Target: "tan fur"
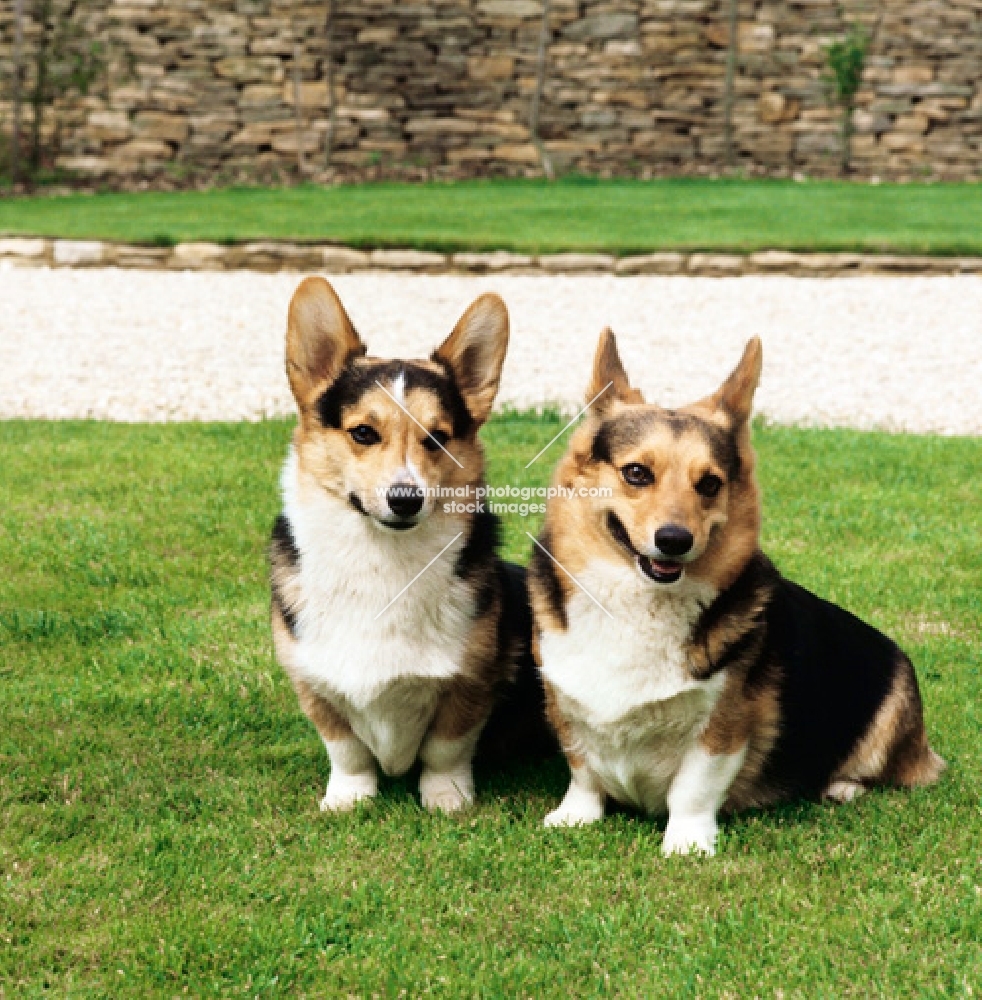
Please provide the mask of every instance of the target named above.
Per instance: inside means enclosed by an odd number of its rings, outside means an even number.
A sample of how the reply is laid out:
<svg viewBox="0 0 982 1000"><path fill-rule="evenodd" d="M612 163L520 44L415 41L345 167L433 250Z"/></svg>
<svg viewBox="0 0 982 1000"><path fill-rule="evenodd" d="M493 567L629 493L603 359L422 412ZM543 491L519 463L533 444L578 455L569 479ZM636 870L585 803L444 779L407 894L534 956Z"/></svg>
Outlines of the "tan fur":
<svg viewBox="0 0 982 1000"><path fill-rule="evenodd" d="M455 373L460 390L469 410L479 424L488 418L497 392L508 343L507 336L502 339L479 335L503 323L507 329L507 312L503 302L497 295L485 294L473 302L458 322L451 334L436 352L436 357L448 363Z"/></svg>
<svg viewBox="0 0 982 1000"><path fill-rule="evenodd" d="M618 353L613 332L608 326L602 331L595 354L592 376L586 392L586 401L591 404L592 412L597 415L604 415L610 411L615 402L640 404L644 403L643 395L638 389L632 388Z"/></svg>
<svg viewBox="0 0 982 1000"><path fill-rule="evenodd" d="M418 424L380 387L367 392L354 406L347 409L341 430L326 429L311 421L298 424L293 438L302 470L321 488L325 488L339 496L344 496L345 488L356 493L369 509L379 501L374 492L377 484L388 482L408 457L430 483L453 489L475 486L482 481L484 462L482 446L476 434L452 439L445 450L428 451L423 444L427 431L451 431L447 419L433 393L417 388L407 392L404 405L419 420ZM367 449L356 444L348 431L361 424L367 424L379 431L384 441ZM355 361L356 366L369 367L373 359ZM433 364L418 362L424 367L435 368Z"/></svg>
<svg viewBox="0 0 982 1000"><path fill-rule="evenodd" d="M302 423L308 417L310 408L323 390L335 377L350 355L364 352L364 347L333 287L323 278L311 277L304 280L295 292L290 304L286 340L286 367L291 389L298 404Z"/></svg>
<svg viewBox="0 0 982 1000"><path fill-rule="evenodd" d="M272 614L272 624L275 647L278 659L290 679L296 693L301 708L311 721L324 741L330 741L343 739L351 735L351 729L344 717L331 703L318 695L296 672L293 665L292 651L295 641L289 631L280 612L274 607Z"/></svg>
<svg viewBox="0 0 982 1000"><path fill-rule="evenodd" d="M613 507L637 547L665 522L681 524L693 533L700 557L686 566L691 577L704 580L723 590L732 583L759 546L760 502L748 418L762 363L758 339L751 341L740 364L716 394L675 412L704 418L723 427L744 413L736 439L741 463L739 476L727 485L713 501L702 497L692 488L706 472L723 476L705 442L697 432L686 433L676 440L667 428L657 426L640 447L617 454L617 466L638 462L652 469L657 479L654 486L634 490L611 466L597 466L589 457L601 417L663 410L644 403L640 393L628 384L612 332L608 329L602 334L587 395L588 400L608 383L614 383L589 411L587 420L576 430L553 478L568 489L596 487L611 488L617 501L556 498L548 507L545 529L557 550L553 554L574 575L599 551L610 549L609 533L598 515Z"/></svg>
<svg viewBox="0 0 982 1000"><path fill-rule="evenodd" d="M431 734L444 739L459 739L473 730L484 726L493 707L500 686L511 679L514 671L514 661L509 657L501 657L497 645L497 624L501 609L500 597L496 597L494 601L474 623L469 638L468 646L460 673L444 686L430 730Z"/></svg>
<svg viewBox="0 0 982 1000"><path fill-rule="evenodd" d="M834 777L834 781L854 782L858 784L885 784L909 787L928 785L938 780L945 767L944 761L929 747L921 713L921 703L909 662L905 657L898 665L892 688L871 722L867 731L853 752Z"/></svg>
<svg viewBox="0 0 982 1000"><path fill-rule="evenodd" d="M553 687L544 677L542 681L545 694L545 705L547 718L554 730L564 754L571 769L577 770L585 766L585 758L582 753L577 750L574 744L570 723L559 707L557 694ZM539 654L538 650L534 648L533 653L538 661Z"/></svg>
<svg viewBox="0 0 982 1000"><path fill-rule="evenodd" d="M780 733L781 715L777 685L761 686L748 694L744 687L746 670L736 667L727 670L726 681L718 703L700 739L701 745L711 754L732 754L746 747L744 763L730 788L724 809L733 811L770 804L779 797L777 792L761 782L761 775L765 762Z"/></svg>

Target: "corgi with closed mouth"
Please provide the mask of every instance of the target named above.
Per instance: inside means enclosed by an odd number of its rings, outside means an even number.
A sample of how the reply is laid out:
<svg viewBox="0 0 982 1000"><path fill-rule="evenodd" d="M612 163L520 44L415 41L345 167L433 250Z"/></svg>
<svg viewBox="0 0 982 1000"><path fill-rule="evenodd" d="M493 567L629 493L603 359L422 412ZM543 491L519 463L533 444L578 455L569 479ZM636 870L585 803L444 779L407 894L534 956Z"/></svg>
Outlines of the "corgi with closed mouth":
<svg viewBox="0 0 982 1000"><path fill-rule="evenodd" d="M291 679L301 705L322 738L330 760L330 775L321 808L341 812L378 792L377 768L396 777L421 762L420 792L424 807L452 813L474 800L472 758L493 706L519 686L526 701L498 726L498 739L519 740L515 726L535 723L537 682L529 649L530 615L523 571L497 559L498 524L490 512L462 513L467 504L450 505L442 497L471 495L484 483L483 452L477 433L491 412L508 343L509 319L501 298L485 294L473 303L441 346L427 360L387 360L370 357L332 286L323 278L309 278L298 287L289 309L285 365L300 417L281 479L283 506L270 542L273 638L277 657Z"/></svg>
<svg viewBox="0 0 982 1000"><path fill-rule="evenodd" d="M607 799L668 817L662 853L715 852L718 812L765 805L797 795L849 801L872 785L916 786L934 783L945 765L926 742L918 684L910 660L890 639L845 611L783 578L759 548L760 504L750 426L752 403L762 367L761 341L751 339L738 366L716 393L676 411L649 404L627 378L610 329L601 334L586 399L594 401L557 470L554 483L569 489L551 500L529 572L534 619L533 647L546 689L547 709L572 770L570 786L560 806L546 817L546 825L581 825L602 819Z"/></svg>

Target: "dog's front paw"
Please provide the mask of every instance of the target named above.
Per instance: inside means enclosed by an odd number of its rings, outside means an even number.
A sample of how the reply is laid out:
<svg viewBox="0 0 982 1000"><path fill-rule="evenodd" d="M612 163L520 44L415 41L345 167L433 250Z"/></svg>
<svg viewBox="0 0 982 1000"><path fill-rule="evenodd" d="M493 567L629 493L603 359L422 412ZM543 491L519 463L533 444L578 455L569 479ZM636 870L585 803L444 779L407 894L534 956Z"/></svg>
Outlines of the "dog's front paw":
<svg viewBox="0 0 982 1000"><path fill-rule="evenodd" d="M473 803L475 796L473 781L471 775L457 774L444 774L424 771L420 780L420 794L423 807L431 811L439 811L449 814L460 811Z"/></svg>
<svg viewBox="0 0 982 1000"><path fill-rule="evenodd" d="M845 804L851 802L864 793L865 789L863 785L857 782L848 780L839 780L831 783L823 792L823 798L839 804Z"/></svg>
<svg viewBox="0 0 982 1000"><path fill-rule="evenodd" d="M358 803L370 800L377 794L377 779L375 775L332 775L327 786L326 792L320 803L321 812L343 813L353 810Z"/></svg>
<svg viewBox="0 0 982 1000"><path fill-rule="evenodd" d="M544 823L545 827L565 827L589 825L602 819L604 814L603 799L601 795L576 788L570 788L560 805L545 817Z"/></svg>
<svg viewBox="0 0 982 1000"><path fill-rule="evenodd" d="M670 818L664 837L662 847L662 854L666 857L673 855L698 854L709 856L715 856L718 827L713 817L688 817L680 819Z"/></svg>

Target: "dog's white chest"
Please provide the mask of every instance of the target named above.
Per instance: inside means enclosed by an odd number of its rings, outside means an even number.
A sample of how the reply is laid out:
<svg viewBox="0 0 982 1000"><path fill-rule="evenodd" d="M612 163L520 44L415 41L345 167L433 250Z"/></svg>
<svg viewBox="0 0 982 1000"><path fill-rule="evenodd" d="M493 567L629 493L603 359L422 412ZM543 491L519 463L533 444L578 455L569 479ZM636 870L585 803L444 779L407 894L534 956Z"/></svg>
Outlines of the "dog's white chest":
<svg viewBox="0 0 982 1000"><path fill-rule="evenodd" d="M714 596L713 588L685 582L678 592L659 592L608 563L595 563L578 577L603 609L579 590L568 601L568 630L544 632L539 641L543 673L555 690L562 713L569 724L576 749L585 754L589 768L614 798L654 812L664 808L666 792L687 750L704 727L724 681L721 676L704 682L693 679L686 670L685 647L695 621Z"/></svg>

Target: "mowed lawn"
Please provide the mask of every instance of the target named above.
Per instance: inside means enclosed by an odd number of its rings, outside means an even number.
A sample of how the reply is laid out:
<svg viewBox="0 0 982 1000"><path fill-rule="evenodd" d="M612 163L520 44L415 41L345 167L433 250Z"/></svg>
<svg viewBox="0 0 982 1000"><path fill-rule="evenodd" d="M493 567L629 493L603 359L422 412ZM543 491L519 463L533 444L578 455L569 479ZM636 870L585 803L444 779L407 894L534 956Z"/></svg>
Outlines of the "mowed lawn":
<svg viewBox="0 0 982 1000"><path fill-rule="evenodd" d="M316 808L328 773L324 750L271 656L263 548L277 506L276 479L290 424L145 426L7 421L0 426L0 996L171 996L710 997L977 996L982 982L982 546L982 441L758 427L767 549L786 572L897 636L918 664L931 740L951 765L940 786L911 793L877 792L848 807L797 803L728 820L718 858L660 858L662 822L623 813L587 830L544 830L540 821L565 790L562 761L480 775L478 806L461 818L429 816L420 809L412 780L387 782L377 804L348 817L323 817ZM497 417L485 431L493 483L543 484L559 444L522 479L525 462L561 427L557 417ZM530 523L515 516L507 522L507 553L524 559Z"/></svg>
<svg viewBox="0 0 982 1000"><path fill-rule="evenodd" d="M25 234L167 245L194 240L231 242L268 239L327 241L367 247L408 247L448 251L505 249L524 252L601 251L623 254L669 249L695 249L744 252L765 248L943 254L982 254L982 184L871 185L862 183L674 179L650 181L573 179L551 184L541 181L495 180L417 185L385 183L324 188L308 186L285 189L237 189L200 192L79 195L0 200L0 234Z"/></svg>

